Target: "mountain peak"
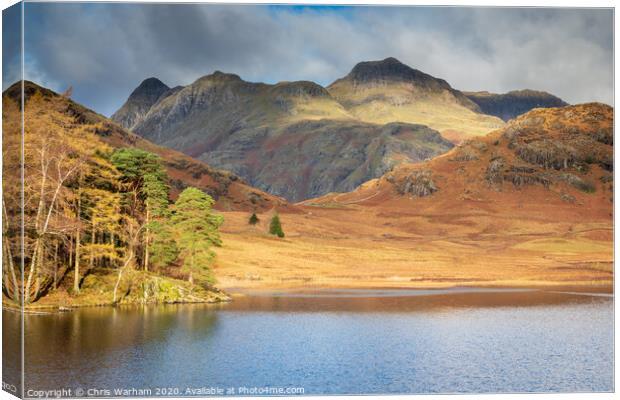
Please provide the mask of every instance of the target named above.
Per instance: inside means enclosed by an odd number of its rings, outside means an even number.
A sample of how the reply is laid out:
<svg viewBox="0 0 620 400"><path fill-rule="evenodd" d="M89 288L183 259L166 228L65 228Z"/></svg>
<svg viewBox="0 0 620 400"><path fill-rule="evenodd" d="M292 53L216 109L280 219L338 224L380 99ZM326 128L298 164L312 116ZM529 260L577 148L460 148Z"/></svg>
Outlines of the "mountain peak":
<svg viewBox="0 0 620 400"><path fill-rule="evenodd" d="M382 60L361 62L354 66L354 67L345 79L349 79L356 83L389 82L411 82L426 83L430 81L436 81L446 85L444 81L433 77L418 70L412 68L393 57L389 57Z"/></svg>
<svg viewBox="0 0 620 400"><path fill-rule="evenodd" d="M160 80L154 77L150 77L142 81L138 87L132 92L127 100L119 110L110 118L128 129L132 129L139 121L143 119L148 110L163 96L169 92L170 88Z"/></svg>
<svg viewBox="0 0 620 400"><path fill-rule="evenodd" d="M198 79L200 81L204 80L220 82L235 81L242 81L241 77L236 74L223 72L219 70L215 70L212 74L206 75Z"/></svg>
<svg viewBox="0 0 620 400"><path fill-rule="evenodd" d="M130 98L134 97L145 98L155 98L155 100L170 88L159 79L154 77L150 77L142 81L138 87L131 93Z"/></svg>
<svg viewBox="0 0 620 400"><path fill-rule="evenodd" d="M274 84L271 90L278 95L293 96L323 97L329 97L330 95L326 89L317 83L309 81L285 81Z"/></svg>
<svg viewBox="0 0 620 400"><path fill-rule="evenodd" d="M401 62L401 61L394 57L388 57L382 60L372 61L366 62L369 63L373 63L379 65L401 65L405 67L410 68L405 64Z"/></svg>

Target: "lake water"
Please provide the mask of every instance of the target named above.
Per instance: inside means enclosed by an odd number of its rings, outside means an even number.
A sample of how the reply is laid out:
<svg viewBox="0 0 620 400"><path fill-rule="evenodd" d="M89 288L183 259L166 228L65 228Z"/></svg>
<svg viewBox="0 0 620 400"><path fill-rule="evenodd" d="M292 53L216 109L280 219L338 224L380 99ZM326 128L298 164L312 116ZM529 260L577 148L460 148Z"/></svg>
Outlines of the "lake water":
<svg viewBox="0 0 620 400"><path fill-rule="evenodd" d="M203 395L212 389L256 390L260 388L303 388L305 394L336 394L613 391L613 297L608 296L532 291L341 291L298 294L267 294L242 297L227 305L183 305L151 307L91 308L60 314L26 316L26 390L81 389L99 397L114 393L115 389L151 389L142 394ZM15 323L17 314L4 312L5 337Z"/></svg>

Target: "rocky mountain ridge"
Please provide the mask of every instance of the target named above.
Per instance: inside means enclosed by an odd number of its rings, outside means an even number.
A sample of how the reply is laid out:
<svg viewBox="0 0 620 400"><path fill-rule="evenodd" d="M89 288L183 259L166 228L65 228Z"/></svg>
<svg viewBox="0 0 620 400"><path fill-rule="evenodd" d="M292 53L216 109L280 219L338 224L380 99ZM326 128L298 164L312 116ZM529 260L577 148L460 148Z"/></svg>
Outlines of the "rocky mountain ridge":
<svg viewBox="0 0 620 400"><path fill-rule="evenodd" d="M175 149L220 168L232 171L254 186L292 201L297 201L323 195L329 192L347 192L367 180L379 177L400 163L420 162L448 151L452 144L483 135L504 125L501 119L483 113L478 104L443 80L407 66L393 57L382 60L359 63L344 77L325 87L309 81L282 82L273 84L247 82L237 75L216 71L184 87L169 89L161 82L143 82L126 103L112 118L120 124L151 141Z"/></svg>
<svg viewBox="0 0 620 400"><path fill-rule="evenodd" d="M498 94L487 92L464 92L465 96L478 105L481 111L487 114L496 116L505 121L512 119L535 108L563 107L569 105L561 99L547 92L526 89L512 91L502 94Z"/></svg>
<svg viewBox="0 0 620 400"><path fill-rule="evenodd" d="M379 176L402 161L417 162L441 154L453 146L437 132L422 125L398 122L387 124L360 122L335 100L326 88L310 81L282 82L273 85L247 82L236 75L216 71L179 90L173 94L159 99L149 110L143 119L134 125L133 131L151 141L174 149L241 176L253 186L295 201L317 196L333 191L348 191L364 181ZM114 115L123 115L123 110Z"/></svg>

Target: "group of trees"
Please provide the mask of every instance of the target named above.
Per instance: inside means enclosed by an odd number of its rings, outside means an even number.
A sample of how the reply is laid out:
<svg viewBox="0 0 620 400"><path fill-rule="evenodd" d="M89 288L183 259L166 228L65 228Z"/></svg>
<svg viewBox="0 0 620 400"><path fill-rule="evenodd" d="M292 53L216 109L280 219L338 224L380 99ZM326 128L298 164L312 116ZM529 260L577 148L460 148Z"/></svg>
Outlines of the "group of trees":
<svg viewBox="0 0 620 400"><path fill-rule="evenodd" d="M269 229L269 233L278 237L283 238L285 235L282 228L279 216L276 212L272 218L270 222ZM248 223L253 226L259 223L260 221L255 212L249 217Z"/></svg>
<svg viewBox="0 0 620 400"><path fill-rule="evenodd" d="M188 188L181 193L174 204L170 204L166 173L158 156L136 148L113 149L100 140L96 133L102 126L80 123L65 112L63 104L52 101L37 93L30 97L24 114L23 161L20 153L21 137L19 104L5 98L3 110L4 131L3 250L5 261L3 269L3 292L8 298L17 300L22 296L27 305L64 283L71 293L77 294L85 276L97 269L118 270L118 278L128 267L161 273L175 267L191 282L208 283L211 279L208 267L213 257L211 247L221 244L218 231L223 219L212 212L213 199L198 189ZM23 194L19 184L23 172ZM24 274L20 275L22 261Z"/></svg>

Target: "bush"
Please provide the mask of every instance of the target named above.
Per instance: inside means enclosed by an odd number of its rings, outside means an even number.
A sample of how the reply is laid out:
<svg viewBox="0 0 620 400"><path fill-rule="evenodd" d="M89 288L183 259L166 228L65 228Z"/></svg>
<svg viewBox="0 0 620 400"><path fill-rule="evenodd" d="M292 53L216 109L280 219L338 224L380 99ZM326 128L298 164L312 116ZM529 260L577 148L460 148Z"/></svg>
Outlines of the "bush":
<svg viewBox="0 0 620 400"><path fill-rule="evenodd" d="M278 214L275 214L272 218L270 224L269 233L273 235L275 235L281 238L285 236L281 226L280 220Z"/></svg>
<svg viewBox="0 0 620 400"><path fill-rule="evenodd" d="M260 221L256 214L257 213L253 213L250 217L248 223L251 225L255 225Z"/></svg>

